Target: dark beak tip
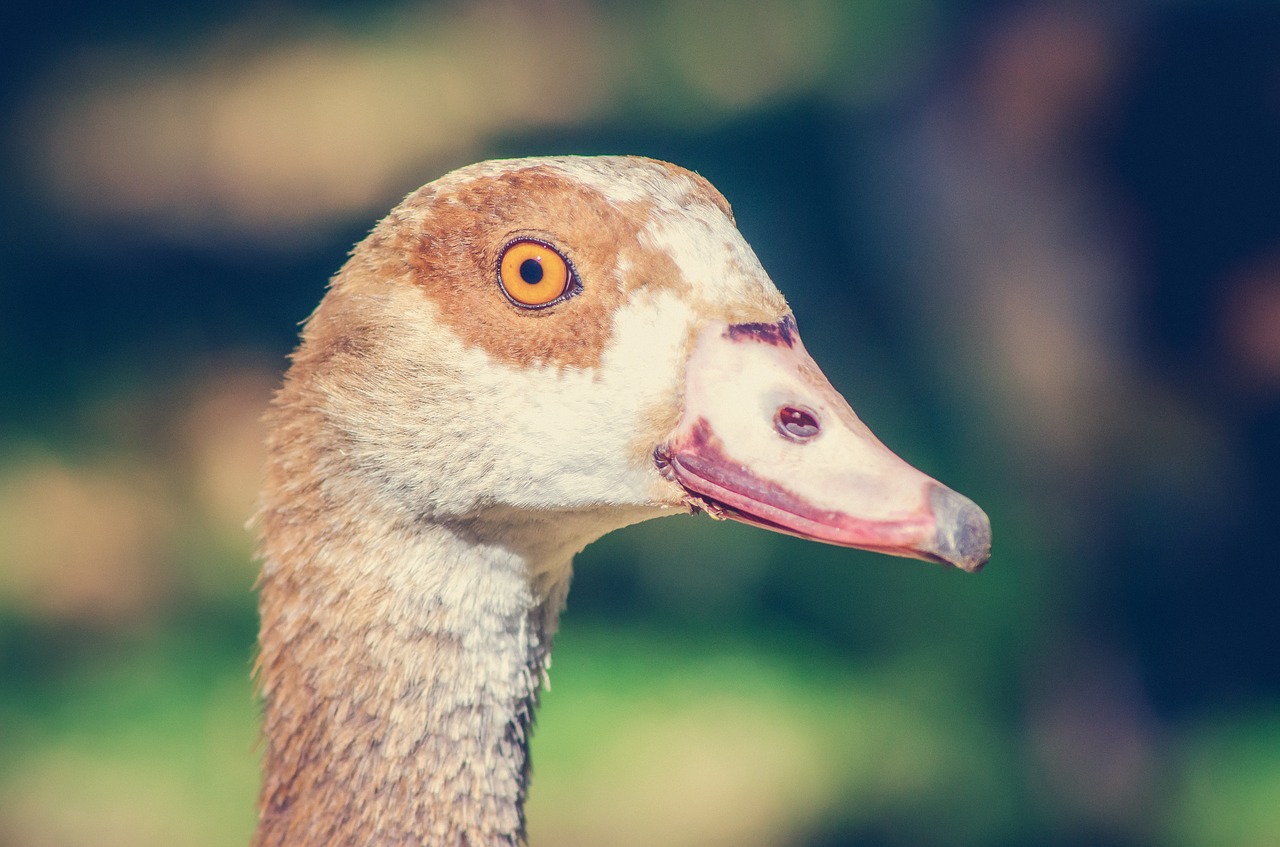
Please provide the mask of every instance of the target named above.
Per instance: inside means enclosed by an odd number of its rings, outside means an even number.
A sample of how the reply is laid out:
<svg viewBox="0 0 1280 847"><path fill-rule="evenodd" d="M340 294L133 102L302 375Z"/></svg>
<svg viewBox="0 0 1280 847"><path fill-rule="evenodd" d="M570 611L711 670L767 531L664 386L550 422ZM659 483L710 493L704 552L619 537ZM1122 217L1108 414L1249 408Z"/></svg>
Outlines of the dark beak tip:
<svg viewBox="0 0 1280 847"><path fill-rule="evenodd" d="M938 485L930 492L930 502L935 518L936 532L934 553L940 558L967 572L979 572L989 560L991 545L991 531L990 522L985 512L969 499L944 486Z"/></svg>

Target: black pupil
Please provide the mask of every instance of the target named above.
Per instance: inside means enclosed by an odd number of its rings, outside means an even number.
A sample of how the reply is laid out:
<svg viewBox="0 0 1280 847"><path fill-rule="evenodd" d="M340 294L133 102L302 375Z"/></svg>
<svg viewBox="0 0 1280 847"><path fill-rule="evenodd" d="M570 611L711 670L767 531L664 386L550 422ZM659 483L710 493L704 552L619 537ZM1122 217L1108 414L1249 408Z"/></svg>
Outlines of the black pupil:
<svg viewBox="0 0 1280 847"><path fill-rule="evenodd" d="M523 261L520 266L519 271L522 280L527 284L534 285L542 281L544 275L541 263L537 259L530 258Z"/></svg>

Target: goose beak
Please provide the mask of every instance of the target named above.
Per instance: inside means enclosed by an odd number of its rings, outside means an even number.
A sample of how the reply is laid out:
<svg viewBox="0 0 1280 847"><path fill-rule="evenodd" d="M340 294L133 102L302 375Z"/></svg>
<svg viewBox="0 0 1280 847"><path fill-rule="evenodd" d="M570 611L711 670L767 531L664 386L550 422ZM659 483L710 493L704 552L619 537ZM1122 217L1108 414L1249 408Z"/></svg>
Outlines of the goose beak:
<svg viewBox="0 0 1280 847"><path fill-rule="evenodd" d="M812 540L950 564L967 571L979 571L989 558L991 534L988 517L976 504L905 463L876 438L826 378L802 345L793 319L789 315L776 324L708 324L697 336L687 364L683 415L678 426L654 454L660 471L684 489L689 506L719 516Z"/></svg>

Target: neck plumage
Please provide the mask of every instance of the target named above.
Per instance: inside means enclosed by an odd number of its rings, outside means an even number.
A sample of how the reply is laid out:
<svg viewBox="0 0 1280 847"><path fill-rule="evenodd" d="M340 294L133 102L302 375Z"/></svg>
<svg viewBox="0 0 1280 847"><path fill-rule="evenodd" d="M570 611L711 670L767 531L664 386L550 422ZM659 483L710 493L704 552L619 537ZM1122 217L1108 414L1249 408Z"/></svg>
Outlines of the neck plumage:
<svg viewBox="0 0 1280 847"><path fill-rule="evenodd" d="M460 373L463 356L429 321L405 323L392 314L403 307L386 290L355 272L336 281L305 330L287 379L268 416L268 464L258 517L262 540L260 653L257 672L264 703L264 773L257 846L430 845L489 847L522 843L530 725L570 577L571 560L587 543L614 529L664 513L663 507L612 489L577 491L583 469L511 464L473 419L496 407L490 371Z"/></svg>
<svg viewBox="0 0 1280 847"><path fill-rule="evenodd" d="M265 773L255 845L514 845L523 843L529 731L567 583L567 560L560 580L548 590L535 590L526 558L505 547L480 541L471 525L401 524L364 517L303 531L309 515L267 508L262 513L265 563L261 580L261 630L258 675L265 706Z"/></svg>

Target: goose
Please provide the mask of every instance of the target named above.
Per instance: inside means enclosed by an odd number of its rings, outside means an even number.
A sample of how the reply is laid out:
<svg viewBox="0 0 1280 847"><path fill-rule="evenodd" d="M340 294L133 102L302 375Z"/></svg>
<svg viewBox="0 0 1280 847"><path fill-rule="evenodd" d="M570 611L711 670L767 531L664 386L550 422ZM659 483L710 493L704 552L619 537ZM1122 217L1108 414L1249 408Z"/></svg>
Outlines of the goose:
<svg viewBox="0 0 1280 847"><path fill-rule="evenodd" d="M256 520L260 536L260 634L255 673L263 707L263 773L255 846L430 845L492 847L524 844L530 732L577 551L609 531L663 515L702 512L813 540L929 560L976 572L990 556L990 522L977 505L907 464L876 439L806 353L789 307L738 230L727 200L701 176L674 165L637 157L559 157L489 161L459 169L413 192L355 247L309 319L267 416L269 460Z"/></svg>

